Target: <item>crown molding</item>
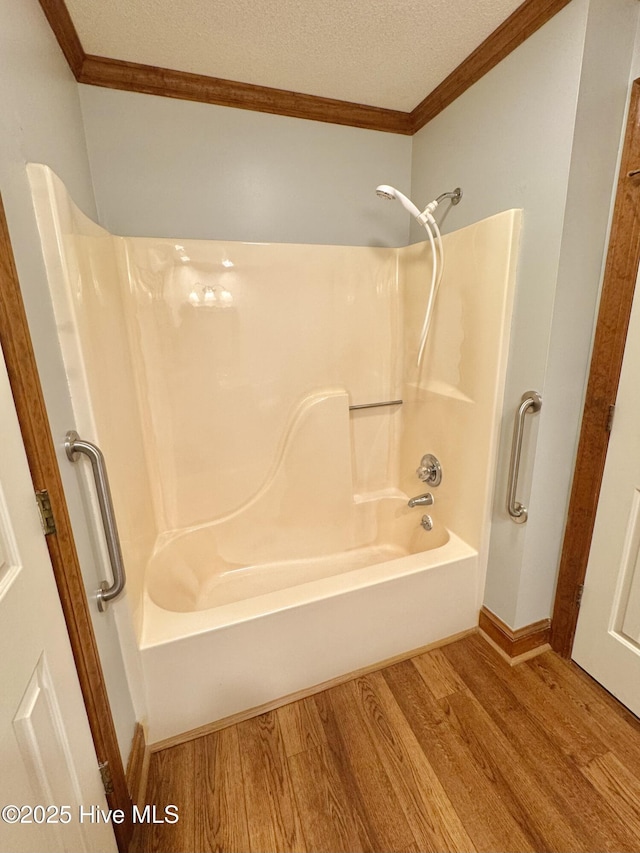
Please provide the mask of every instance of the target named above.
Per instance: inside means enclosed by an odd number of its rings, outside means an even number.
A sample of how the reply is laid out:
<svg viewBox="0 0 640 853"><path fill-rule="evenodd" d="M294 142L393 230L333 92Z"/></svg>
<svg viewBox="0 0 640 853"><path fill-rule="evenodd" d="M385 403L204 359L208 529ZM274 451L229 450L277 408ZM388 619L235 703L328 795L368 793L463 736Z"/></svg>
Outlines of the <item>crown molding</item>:
<svg viewBox="0 0 640 853"><path fill-rule="evenodd" d="M412 132L417 132L538 30L568 4L571 0L526 0L517 9L411 112Z"/></svg>
<svg viewBox="0 0 640 853"><path fill-rule="evenodd" d="M410 113L364 105L201 75L95 56L86 55L77 82L110 88L257 111L407 135L412 134Z"/></svg>
<svg viewBox="0 0 640 853"><path fill-rule="evenodd" d="M77 82L103 87L219 105L406 135L412 135L411 113L249 84L196 74L91 55L85 53L64 0L38 0Z"/></svg>
<svg viewBox="0 0 640 853"><path fill-rule="evenodd" d="M86 56L78 35L64 0L39 0L40 4L54 34L74 76L78 79Z"/></svg>
<svg viewBox="0 0 640 853"><path fill-rule="evenodd" d="M213 104L407 135L412 135L423 127L568 4L571 0L527 0L520 6L434 90L410 112L398 111L196 74L86 54L84 50L64 0L38 0L72 71L78 82L104 87Z"/></svg>

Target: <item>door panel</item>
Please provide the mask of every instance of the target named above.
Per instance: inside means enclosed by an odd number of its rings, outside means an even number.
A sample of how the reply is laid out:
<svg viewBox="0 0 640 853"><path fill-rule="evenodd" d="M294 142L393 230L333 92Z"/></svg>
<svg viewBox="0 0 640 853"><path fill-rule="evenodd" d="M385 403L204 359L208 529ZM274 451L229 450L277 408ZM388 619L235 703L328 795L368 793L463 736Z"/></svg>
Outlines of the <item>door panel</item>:
<svg viewBox="0 0 640 853"><path fill-rule="evenodd" d="M636 288L623 363L612 431L607 456L572 657L580 665L640 717L640 381L640 297Z"/></svg>
<svg viewBox="0 0 640 853"><path fill-rule="evenodd" d="M79 806L96 805L107 808L96 756L41 524L4 362L0 357L0 680L0 807L24 807L21 820L14 822L11 809L0 820L0 849L16 851L116 851L115 838L109 824L80 820ZM54 810L30 812L35 806L68 807L68 816Z"/></svg>
<svg viewBox="0 0 640 853"><path fill-rule="evenodd" d="M45 656L43 652L34 671L13 721L13 727L19 754L31 788L38 804L68 804L72 806L72 818L68 825L57 823L50 824L60 850L67 848L82 850L90 849L89 840L84 837L83 826L77 819L77 812L83 800L75 772L73 755L71 754L66 729Z"/></svg>
<svg viewBox="0 0 640 853"><path fill-rule="evenodd" d="M92 628L88 601L84 594L82 574L57 460L56 448L50 430L49 413L46 408L36 365L1 197L0 198L0 342L5 359L23 440L27 453L32 482L37 489L49 489L55 517L56 534L46 537L47 548L74 658L95 749L101 761L108 764L114 789L106 798L113 809L121 809L129 819L113 827L120 850L127 851L132 831L131 804L99 654ZM63 448L59 447L62 466L69 469ZM69 425L63 417L63 426L55 432L62 436ZM29 490L29 510L33 511L33 493ZM61 387L53 397L63 396L65 392Z"/></svg>

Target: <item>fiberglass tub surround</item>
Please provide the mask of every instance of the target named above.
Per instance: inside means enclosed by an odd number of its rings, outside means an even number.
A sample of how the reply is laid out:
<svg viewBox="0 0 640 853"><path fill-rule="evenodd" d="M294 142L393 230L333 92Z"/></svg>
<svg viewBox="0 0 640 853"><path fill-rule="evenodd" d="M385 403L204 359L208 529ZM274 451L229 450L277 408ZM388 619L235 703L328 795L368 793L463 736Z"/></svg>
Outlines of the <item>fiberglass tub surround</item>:
<svg viewBox="0 0 640 853"><path fill-rule="evenodd" d="M124 602L135 621L144 682L150 743L258 706L473 627L481 600L520 218L519 211L508 211L444 237L446 264L421 367L416 364L432 258L427 243L396 249L114 237L85 218L71 202L63 185L47 167L29 166L64 359L67 367L79 434L101 446L106 458L129 580ZM434 453L443 465L443 483L434 489L420 482L415 473L423 454ZM431 490L434 505L408 507L408 499ZM350 410L349 406L403 400L386 407ZM425 513L431 517L430 531L420 524Z"/></svg>

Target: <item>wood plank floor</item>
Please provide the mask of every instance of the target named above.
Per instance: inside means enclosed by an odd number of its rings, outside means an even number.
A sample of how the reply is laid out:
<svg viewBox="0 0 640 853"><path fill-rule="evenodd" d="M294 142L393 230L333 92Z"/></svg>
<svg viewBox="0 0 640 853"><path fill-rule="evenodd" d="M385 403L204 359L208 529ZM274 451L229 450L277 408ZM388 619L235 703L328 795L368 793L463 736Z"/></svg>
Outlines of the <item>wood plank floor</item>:
<svg viewBox="0 0 640 853"><path fill-rule="evenodd" d="M132 848L137 853L203 853L209 851L268 853L275 851L412 853L425 851L640 851L640 723L578 668L549 652L511 669L478 634L201 738L152 755L147 800L162 810L166 804L177 804L181 820L175 825L158 824L137 826Z"/></svg>

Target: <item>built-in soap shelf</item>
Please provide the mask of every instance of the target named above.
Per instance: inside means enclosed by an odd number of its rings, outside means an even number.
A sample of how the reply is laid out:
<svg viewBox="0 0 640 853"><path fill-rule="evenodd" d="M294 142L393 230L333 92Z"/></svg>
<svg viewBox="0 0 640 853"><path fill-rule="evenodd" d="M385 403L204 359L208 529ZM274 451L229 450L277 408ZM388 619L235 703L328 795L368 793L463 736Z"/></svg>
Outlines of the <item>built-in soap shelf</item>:
<svg viewBox="0 0 640 853"><path fill-rule="evenodd" d="M428 380L422 383L406 383L406 388L410 389L419 395L426 392L436 394L450 399L454 399L464 403L474 404L475 401L451 384L438 380Z"/></svg>

